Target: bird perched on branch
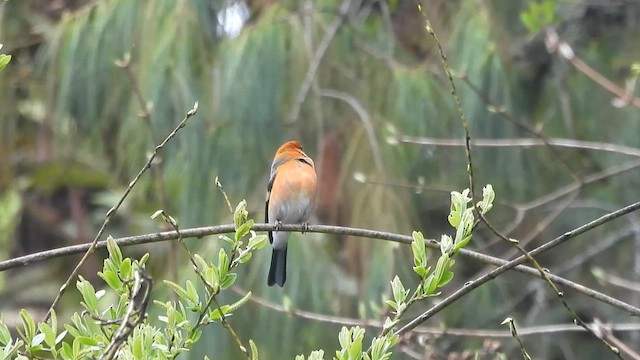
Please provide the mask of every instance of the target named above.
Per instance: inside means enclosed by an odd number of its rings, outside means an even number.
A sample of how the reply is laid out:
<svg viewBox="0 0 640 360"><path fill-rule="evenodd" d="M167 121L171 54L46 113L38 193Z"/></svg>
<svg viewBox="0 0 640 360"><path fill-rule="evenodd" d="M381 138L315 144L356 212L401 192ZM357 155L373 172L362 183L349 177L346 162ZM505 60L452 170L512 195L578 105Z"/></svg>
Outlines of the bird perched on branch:
<svg viewBox="0 0 640 360"><path fill-rule="evenodd" d="M296 141L287 141L277 150L271 168L267 191L265 211L265 223L275 223L276 227L282 224L302 224L306 225L314 206L316 191L317 178L313 160L303 152L300 143ZM270 242L273 246L271 262L268 278L268 285L272 287L275 283L282 287L286 279L286 268L287 246L290 233L276 230L268 233Z"/></svg>

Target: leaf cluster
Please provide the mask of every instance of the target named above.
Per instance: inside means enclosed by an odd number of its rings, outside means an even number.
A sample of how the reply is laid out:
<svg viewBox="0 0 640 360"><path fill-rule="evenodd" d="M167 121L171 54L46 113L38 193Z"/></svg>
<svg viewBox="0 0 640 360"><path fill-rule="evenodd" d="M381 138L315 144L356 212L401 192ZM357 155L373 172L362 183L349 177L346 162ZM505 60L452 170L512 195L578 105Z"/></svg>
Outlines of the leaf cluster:
<svg viewBox="0 0 640 360"><path fill-rule="evenodd" d="M225 319L247 302L251 293L230 304L219 305L214 297L232 285L238 276L230 270L249 261L253 252L265 246L267 237L251 230L254 222L247 217L246 202L242 200L235 212L236 231L233 237L222 236L223 240L230 244L231 250L220 249L217 264L198 255L194 255L196 271L204 283L204 294L200 293L196 285L189 279L183 285L167 280L163 281L178 297L177 301L153 300L153 304L160 309L160 315L150 320L145 312L148 299L143 299L144 307L138 314L127 314L137 300L134 289L136 270L144 268L150 254L145 254L138 261L124 256L121 250L111 237L107 240L108 258L104 260L102 271L97 274L106 282L106 288L98 290L86 279L79 277L76 286L82 297L81 306L84 310L71 316L70 321L59 329L57 318L54 311L49 321L36 323L27 310L21 310L22 328L18 329L18 338L14 339L5 323L0 320L0 360L43 357L66 360L104 357L107 349L117 338L116 333L124 326L131 326L122 319L129 315L141 320L136 323L129 336L117 352L117 359L173 359L180 354L188 352L201 337L203 326L213 323L223 323ZM257 347L250 340L251 358L257 359ZM164 220L177 222L174 218L162 213ZM193 313L198 314L198 321L193 320ZM116 299L109 303L104 299Z"/></svg>

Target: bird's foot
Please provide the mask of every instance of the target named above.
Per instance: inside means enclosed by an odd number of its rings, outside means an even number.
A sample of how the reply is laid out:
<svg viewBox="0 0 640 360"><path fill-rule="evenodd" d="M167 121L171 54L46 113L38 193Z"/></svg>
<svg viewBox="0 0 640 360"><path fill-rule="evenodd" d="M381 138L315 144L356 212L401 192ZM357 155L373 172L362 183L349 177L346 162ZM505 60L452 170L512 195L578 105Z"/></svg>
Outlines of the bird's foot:
<svg viewBox="0 0 640 360"><path fill-rule="evenodd" d="M303 222L302 225L302 234L304 234L309 230L309 226L308 222Z"/></svg>
<svg viewBox="0 0 640 360"><path fill-rule="evenodd" d="M275 225L274 231L279 231L282 225L282 222L281 221L277 221L276 220Z"/></svg>

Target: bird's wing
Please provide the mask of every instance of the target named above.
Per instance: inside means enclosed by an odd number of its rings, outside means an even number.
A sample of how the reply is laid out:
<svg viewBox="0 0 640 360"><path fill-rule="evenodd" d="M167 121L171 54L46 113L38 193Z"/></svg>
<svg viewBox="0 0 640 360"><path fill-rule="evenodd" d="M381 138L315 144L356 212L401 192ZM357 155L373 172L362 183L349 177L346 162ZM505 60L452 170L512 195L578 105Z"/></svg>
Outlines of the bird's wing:
<svg viewBox="0 0 640 360"><path fill-rule="evenodd" d="M287 160L285 159L274 159L271 168L270 177L268 182L266 198L265 205L265 223L270 223L269 216L269 204L271 192L276 176L278 172L278 169L281 164ZM270 243L273 243L273 235L271 231L268 231L268 235Z"/></svg>

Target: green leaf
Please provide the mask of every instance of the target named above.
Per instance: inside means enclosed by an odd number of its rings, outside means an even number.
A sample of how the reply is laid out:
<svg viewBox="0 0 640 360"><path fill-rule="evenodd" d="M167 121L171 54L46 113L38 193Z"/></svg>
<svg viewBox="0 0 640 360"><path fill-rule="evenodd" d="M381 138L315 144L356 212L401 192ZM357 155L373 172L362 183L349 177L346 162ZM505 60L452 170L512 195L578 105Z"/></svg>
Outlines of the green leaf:
<svg viewBox="0 0 640 360"><path fill-rule="evenodd" d="M244 237L245 235L249 233L254 224L254 222L252 219L248 220L244 223L236 230L235 237L236 241L238 241Z"/></svg>
<svg viewBox="0 0 640 360"><path fill-rule="evenodd" d="M193 256L198 269L198 271L203 272L208 268L210 267L210 266L207 261L198 254L197 253Z"/></svg>
<svg viewBox="0 0 640 360"><path fill-rule="evenodd" d="M435 278L433 273L432 272L425 280L423 290L424 288L424 292L423 295L429 295L433 294L437 286L437 281L435 281Z"/></svg>
<svg viewBox="0 0 640 360"><path fill-rule="evenodd" d="M247 204L246 200L243 199L237 206L234 212L234 223L236 231L237 232L240 227L247 221L248 213L247 209L246 211ZM238 239L237 236L236 239Z"/></svg>
<svg viewBox="0 0 640 360"><path fill-rule="evenodd" d="M371 360L385 360L390 359L392 354L389 350L394 346L397 341L398 336L389 335L379 338L377 337L372 340L371 351Z"/></svg>
<svg viewBox="0 0 640 360"><path fill-rule="evenodd" d="M431 284L434 286L432 290L435 291L435 290L440 282L440 281L444 275L444 273L447 269L448 260L449 260L448 256L444 253L438 260L436 267L433 274L434 276L434 282Z"/></svg>
<svg viewBox="0 0 640 360"><path fill-rule="evenodd" d="M72 346L73 350L73 354L74 358L79 358L80 352L80 342L82 337L78 337L74 339Z"/></svg>
<svg viewBox="0 0 640 360"><path fill-rule="evenodd" d="M427 261L426 258L426 248L424 236L421 232L413 231L412 236L413 240L411 244L413 255L414 260L414 264L416 267L425 266Z"/></svg>
<svg viewBox="0 0 640 360"><path fill-rule="evenodd" d="M252 250L254 249L258 250L262 248L267 244L268 236L264 235L256 235L251 238L248 243L247 248L248 249Z"/></svg>
<svg viewBox="0 0 640 360"><path fill-rule="evenodd" d="M156 211L150 216L150 219L154 219L160 215L165 211L161 209Z"/></svg>
<svg viewBox="0 0 640 360"><path fill-rule="evenodd" d="M360 360L362 357L362 343L363 339L364 338L360 337L359 338L355 338L348 353L349 353L349 359L352 360Z"/></svg>
<svg viewBox="0 0 640 360"><path fill-rule="evenodd" d="M56 345L60 343L64 338L67 334L68 332L66 329L59 334L58 335L56 339L55 338L55 343Z"/></svg>
<svg viewBox="0 0 640 360"><path fill-rule="evenodd" d="M236 243L234 239L232 239L226 235L219 235L218 237L219 239L224 241L228 243L233 246L235 246L235 242Z"/></svg>
<svg viewBox="0 0 640 360"><path fill-rule="evenodd" d="M443 235L441 236L440 245L441 253L444 255L450 255L453 251L453 241L449 235Z"/></svg>
<svg viewBox="0 0 640 360"><path fill-rule="evenodd" d="M555 1L551 0L544 0L540 2L529 2L527 9L520 13L520 20L526 28L531 36L543 30L541 29L559 20L557 14Z"/></svg>
<svg viewBox="0 0 640 360"><path fill-rule="evenodd" d="M189 334L188 340L189 340L193 343L197 342L200 338L202 335L202 331L199 329L197 329L195 330Z"/></svg>
<svg viewBox="0 0 640 360"><path fill-rule="evenodd" d="M182 299L188 301L189 297L187 291L182 287L176 283L169 280L164 280L164 283L168 286Z"/></svg>
<svg viewBox="0 0 640 360"><path fill-rule="evenodd" d="M237 277L237 274L233 273L228 273L222 283L220 285L220 289L222 289L223 290L228 288L233 285Z"/></svg>
<svg viewBox="0 0 640 360"><path fill-rule="evenodd" d="M11 55L1 54L0 55L0 70L4 69L9 63L12 57Z"/></svg>
<svg viewBox="0 0 640 360"><path fill-rule="evenodd" d="M397 311L398 307L397 308L397 303L391 300L386 300L385 302L388 306Z"/></svg>
<svg viewBox="0 0 640 360"><path fill-rule="evenodd" d="M257 347L255 343L252 339L249 339L249 343L251 351L251 360L258 360L258 351Z"/></svg>
<svg viewBox="0 0 640 360"><path fill-rule="evenodd" d="M138 262L138 264L140 268L144 268L146 263L149 258L149 253L145 253L140 259Z"/></svg>
<svg viewBox="0 0 640 360"><path fill-rule="evenodd" d="M219 271L217 267L213 266L206 269L203 273L203 277L209 286L211 286L214 293L217 293L219 289L220 276Z"/></svg>
<svg viewBox="0 0 640 360"><path fill-rule="evenodd" d="M221 248L219 252L218 267L220 278L224 278L226 275L229 269L229 258L225 250Z"/></svg>
<svg viewBox="0 0 640 360"><path fill-rule="evenodd" d="M640 62L634 62L630 67L632 75L635 77L640 77Z"/></svg>
<svg viewBox="0 0 640 360"><path fill-rule="evenodd" d="M74 359L74 356L72 348L70 344L65 342L62 346L62 350L61 350L60 354L65 360L69 359Z"/></svg>
<svg viewBox="0 0 640 360"><path fill-rule="evenodd" d="M109 253L109 257L114 263L117 267L119 267L121 262L122 262L123 258L121 251L119 247L111 235L107 239L107 248Z"/></svg>
<svg viewBox="0 0 640 360"><path fill-rule="evenodd" d="M74 341L74 346L76 341L77 341L81 344L89 346L94 346L98 345L98 341L96 339L86 336L79 336L81 337L76 337Z"/></svg>
<svg viewBox="0 0 640 360"><path fill-rule="evenodd" d="M437 286L438 288L444 286L452 280L454 276L454 273L450 271L446 271L443 275L439 282Z"/></svg>
<svg viewBox="0 0 640 360"><path fill-rule="evenodd" d="M73 326L69 324L63 324L63 326L66 330L72 337L76 337L81 336L80 332Z"/></svg>
<svg viewBox="0 0 640 360"><path fill-rule="evenodd" d="M122 278L126 279L130 279L132 276L132 270L131 259L129 258L125 258L121 263L119 268L120 272Z"/></svg>
<svg viewBox="0 0 640 360"><path fill-rule="evenodd" d="M399 323L400 319L398 318L394 320L388 317L387 316L384 322L383 327L383 328L385 332L389 331Z"/></svg>
<svg viewBox="0 0 640 360"><path fill-rule="evenodd" d="M464 248L471 240L473 236L469 235L454 245L454 253L458 253L460 249Z"/></svg>
<svg viewBox="0 0 640 360"><path fill-rule="evenodd" d="M45 334L41 333L35 335L32 340L30 345L32 348L36 347L41 344L45 339Z"/></svg>
<svg viewBox="0 0 640 360"><path fill-rule="evenodd" d="M133 338L129 340L131 344L131 349L133 354L136 359L144 359L148 357L145 353L144 347L143 344L143 337L141 336L133 336Z"/></svg>
<svg viewBox="0 0 640 360"><path fill-rule="evenodd" d="M38 327L40 331L44 336L44 341L46 345L50 348L54 348L56 344L55 342L56 338L56 335L53 329L49 324L45 323L39 323Z"/></svg>
<svg viewBox="0 0 640 360"><path fill-rule="evenodd" d="M195 305L199 304L199 297L196 288L190 280L186 280L186 289L187 299L191 304Z"/></svg>
<svg viewBox="0 0 640 360"><path fill-rule="evenodd" d="M248 262L252 257L252 253L248 251L246 251L241 254L238 260L239 262L243 264Z"/></svg>
<svg viewBox="0 0 640 360"><path fill-rule="evenodd" d="M36 330L36 326L35 323L30 314L27 310L23 309L20 312L20 316L22 319L24 330L25 340L24 338L25 343L31 343L31 341L35 335Z"/></svg>
<svg viewBox="0 0 640 360"><path fill-rule="evenodd" d="M220 309L217 308L212 311L211 312L209 318L211 321L215 321L221 318L221 316L228 314L230 310L230 306L228 305L224 305L219 308Z"/></svg>
<svg viewBox="0 0 640 360"><path fill-rule="evenodd" d="M98 273L99 277L100 277L106 282L109 287L115 291L120 294L122 292L123 288L123 284L121 280L117 274L113 271L109 270L106 270L106 271Z"/></svg>
<svg viewBox="0 0 640 360"><path fill-rule="evenodd" d="M478 206L480 209L482 214L485 214L492 209L493 205L493 202L495 198L495 193L491 184L487 184L483 189L483 198L479 203L478 201Z"/></svg>
<svg viewBox="0 0 640 360"><path fill-rule="evenodd" d="M365 330L357 326L356 327L348 329L344 326L341 330L338 337L341 347L341 351L336 351L336 358L341 359L353 360L362 358L362 342L364 337Z"/></svg>
<svg viewBox="0 0 640 360"><path fill-rule="evenodd" d="M9 330L7 326L2 320L0 317L0 344L5 345L6 345L12 340L10 331Z"/></svg>
<svg viewBox="0 0 640 360"><path fill-rule="evenodd" d="M405 302L409 292L409 290L405 290L404 286L398 276L396 275L392 281L391 282L392 291L394 299L397 304L401 304Z"/></svg>
<svg viewBox="0 0 640 360"><path fill-rule="evenodd" d="M82 296L84 301L81 303L91 314L96 315L98 314L98 299L93 285L81 276L78 276L79 279L76 284L77 288L80 292Z"/></svg>
<svg viewBox="0 0 640 360"><path fill-rule="evenodd" d="M422 278L424 278L425 275L426 277L426 271L424 267L425 266L415 266L411 269Z"/></svg>

